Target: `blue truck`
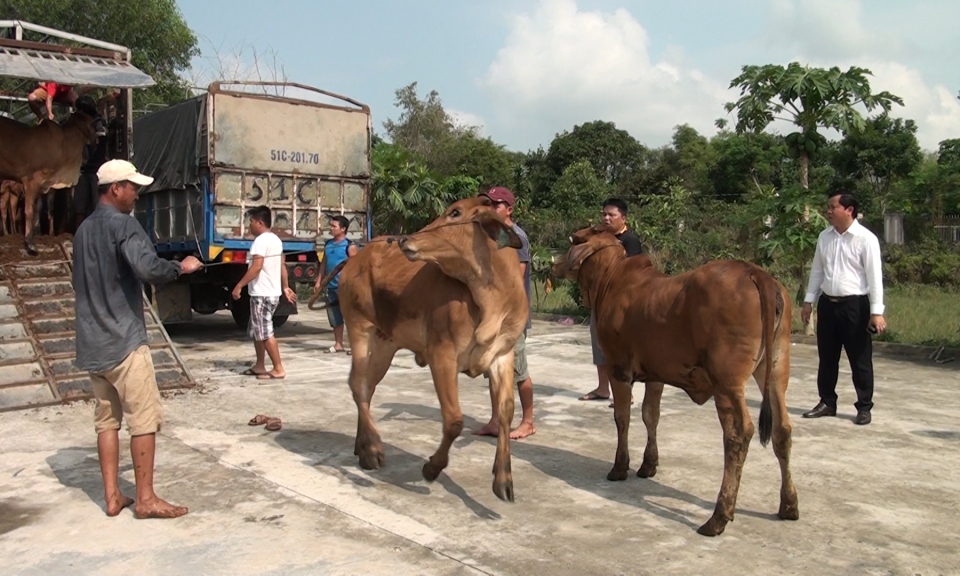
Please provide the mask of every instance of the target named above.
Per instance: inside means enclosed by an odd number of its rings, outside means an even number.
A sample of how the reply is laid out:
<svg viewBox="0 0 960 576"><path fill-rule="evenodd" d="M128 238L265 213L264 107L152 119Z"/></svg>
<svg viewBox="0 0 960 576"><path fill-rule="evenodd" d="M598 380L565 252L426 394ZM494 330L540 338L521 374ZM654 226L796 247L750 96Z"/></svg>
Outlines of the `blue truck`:
<svg viewBox="0 0 960 576"><path fill-rule="evenodd" d="M249 317L249 298L244 287L241 299L233 300L230 292L246 271L248 254L253 241L246 210L264 204L272 208L273 230L282 240L291 284L313 284L322 270L323 243L329 239L329 218L341 214L349 220L348 237L361 244L371 236L371 117L369 107L343 96L301 84L262 82L215 82L199 95L135 119L133 126L133 161L140 171L155 178L154 183L141 192L134 214L153 241L160 257L177 260L192 254L205 262L205 268L172 284L147 288L149 296L163 324L191 322L194 313L205 315L229 308L238 327L246 328ZM275 328L283 324L298 308L282 298L274 317Z"/></svg>

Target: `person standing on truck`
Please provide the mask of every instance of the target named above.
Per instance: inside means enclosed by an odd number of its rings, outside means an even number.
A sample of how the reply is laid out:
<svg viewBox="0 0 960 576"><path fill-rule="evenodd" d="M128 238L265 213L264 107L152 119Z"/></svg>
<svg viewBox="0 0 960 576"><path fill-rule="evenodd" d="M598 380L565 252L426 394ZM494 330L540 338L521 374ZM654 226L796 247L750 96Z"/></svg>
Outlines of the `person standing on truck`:
<svg viewBox="0 0 960 576"><path fill-rule="evenodd" d="M235 287L232 293L233 300L240 300L243 287L247 286L250 302L250 317L248 325L248 335L254 340L256 355L256 364L245 371L243 375L256 375L258 379L283 379L285 375L273 329L273 315L279 304L280 297L284 296L293 303L297 295L288 286L287 268L284 261L282 240L271 230L272 216L269 206L259 206L249 210L250 228L255 238L250 250L250 259L248 270ZM274 368L267 373L265 366L265 353L269 355Z"/></svg>
<svg viewBox="0 0 960 576"><path fill-rule="evenodd" d="M152 242L136 219L130 216L141 188L152 183L153 178L138 173L133 164L123 160L113 160L101 166L98 175L99 202L92 215L82 223L73 239L73 284L76 295L76 367L88 372L96 403L94 417L100 465L104 485L107 516L115 516L132 504L137 518L175 518L188 513L187 507L173 505L159 498L153 488L156 435L162 425L162 407L144 320L143 283L162 284L174 281L181 275L195 272L203 265L192 255L179 262L158 258ZM124 415L128 424L136 487L136 501L121 493L118 485L119 431Z"/></svg>
<svg viewBox="0 0 960 576"><path fill-rule="evenodd" d="M325 272L317 280L315 284L315 291L319 290L324 278L330 274L336 266L348 258L357 254L357 246L345 236L350 222L342 215L338 215L331 218L330 225L330 231L333 238L324 244L324 254ZM328 320L334 332L335 344L326 351L329 353L345 352L343 342L344 322L337 294L339 275L339 271L327 285L327 305L326 309Z"/></svg>

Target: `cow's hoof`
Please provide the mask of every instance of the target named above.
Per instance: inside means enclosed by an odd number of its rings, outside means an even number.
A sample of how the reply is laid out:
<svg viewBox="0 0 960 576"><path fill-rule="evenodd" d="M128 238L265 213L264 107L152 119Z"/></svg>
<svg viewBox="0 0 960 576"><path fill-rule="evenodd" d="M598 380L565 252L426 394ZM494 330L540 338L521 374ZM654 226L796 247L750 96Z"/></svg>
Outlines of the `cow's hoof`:
<svg viewBox="0 0 960 576"><path fill-rule="evenodd" d="M778 517L783 520L799 520L799 509L797 503L795 502L791 504L785 502L781 504L780 509L778 513Z"/></svg>
<svg viewBox="0 0 960 576"><path fill-rule="evenodd" d="M369 448L366 450L361 450L359 456L359 463L361 468L367 470L378 470L383 466L385 457L382 449L377 449Z"/></svg>
<svg viewBox="0 0 960 576"><path fill-rule="evenodd" d="M508 479L500 481L495 479L493 483L493 492L499 499L510 502L514 502L514 492L512 479Z"/></svg>
<svg viewBox="0 0 960 576"><path fill-rule="evenodd" d="M608 481L623 481L627 479L629 468L619 468L615 467L608 473L607 478Z"/></svg>
<svg viewBox="0 0 960 576"><path fill-rule="evenodd" d="M432 482L436 480L439 476L443 469L443 467L438 466L434 465L432 461L428 460L422 467L422 474L425 480Z"/></svg>
<svg viewBox="0 0 960 576"><path fill-rule="evenodd" d="M698 529L697 533L704 536L713 537L717 536L723 533L727 522L724 520L720 519L716 516L714 516Z"/></svg>
<svg viewBox="0 0 960 576"><path fill-rule="evenodd" d="M641 478L651 478L655 476L657 471L657 465L644 462L638 470L636 475Z"/></svg>

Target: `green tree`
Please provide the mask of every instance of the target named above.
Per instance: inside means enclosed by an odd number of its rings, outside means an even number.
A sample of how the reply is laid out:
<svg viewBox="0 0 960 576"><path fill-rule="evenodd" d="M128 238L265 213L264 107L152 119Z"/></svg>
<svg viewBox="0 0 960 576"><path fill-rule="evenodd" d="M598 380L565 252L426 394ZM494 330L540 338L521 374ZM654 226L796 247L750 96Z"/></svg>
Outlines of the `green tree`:
<svg viewBox="0 0 960 576"><path fill-rule="evenodd" d="M597 176L596 172L589 160L581 159L568 166L552 188L550 208L557 210L562 217L569 221L583 218L589 214L599 214L601 205L604 199L612 194L613 190L612 186Z"/></svg>
<svg viewBox="0 0 960 576"><path fill-rule="evenodd" d="M673 173L681 179L683 186L695 195L708 196L713 194L713 182L710 178L710 173L715 167L718 160L718 155L708 139L700 134L693 128L685 124L676 127L672 140L673 150L670 159Z"/></svg>
<svg viewBox="0 0 960 576"><path fill-rule="evenodd" d="M134 90L134 109L145 110L152 104L171 104L183 100L189 87L181 74L190 68L191 58L199 53L196 36L184 20L175 0L140 0L136 2L125 0L0 0L0 13L6 19L17 19L98 40L122 45L131 49L132 64L152 77L157 85L145 90ZM35 33L25 33L25 40L40 40Z"/></svg>
<svg viewBox="0 0 960 576"><path fill-rule="evenodd" d="M859 180L860 184L862 211L868 213L873 207L880 216L885 215L894 200L891 195L897 183L907 178L921 163L923 155L916 137L917 126L913 120L892 119L885 113L869 119L864 130L851 132L846 135L839 145L833 163L839 178Z"/></svg>
<svg viewBox="0 0 960 576"><path fill-rule="evenodd" d="M417 155L429 163L434 160L437 152L457 136L464 134L476 135L476 127L458 127L453 119L444 109L437 90L430 91L425 99L419 98L417 90L417 81L395 91L395 106L401 109L400 117L395 121L388 119L383 124L388 137L392 142Z"/></svg>
<svg viewBox="0 0 960 576"><path fill-rule="evenodd" d="M628 179L630 175L643 170L645 147L626 131L615 127L615 123L598 120L575 126L572 131L565 131L554 138L550 145L545 158L546 165L551 171L555 179L559 178L571 165L582 160L588 160L595 173L598 180L616 186ZM546 182L547 186L552 186L552 182Z"/></svg>
<svg viewBox="0 0 960 576"><path fill-rule="evenodd" d="M448 191L434 178L425 165L415 160L406 150L394 144L382 143L372 151L372 206L374 218L373 226L377 235L390 234L399 234L420 228L445 209L449 200Z"/></svg>
<svg viewBox="0 0 960 576"><path fill-rule="evenodd" d="M878 107L888 113L893 103L903 104L902 98L885 91L873 95L867 76L873 75L869 70L851 66L845 73L837 67L826 69L802 66L795 61L784 67L779 65L743 66L742 73L731 81L730 88L739 87L741 96L736 102L730 102L725 105L726 112L737 111L736 132L743 133L748 131L761 132L775 120L785 120L795 125L799 130L786 136L787 146L800 161L800 183L803 188L809 187L809 159L825 142L825 138L818 132L819 128L834 129L845 135L852 131L862 131L865 127L865 120L855 106L862 105L868 112ZM722 128L725 121L721 120L717 125Z"/></svg>
<svg viewBox="0 0 960 576"><path fill-rule="evenodd" d="M763 132L738 134L727 130L722 130L711 139L711 146L716 154L716 160L711 169L709 174L716 197L727 202L741 202L761 186L773 186L778 189L784 181L784 159L788 153L782 137Z"/></svg>

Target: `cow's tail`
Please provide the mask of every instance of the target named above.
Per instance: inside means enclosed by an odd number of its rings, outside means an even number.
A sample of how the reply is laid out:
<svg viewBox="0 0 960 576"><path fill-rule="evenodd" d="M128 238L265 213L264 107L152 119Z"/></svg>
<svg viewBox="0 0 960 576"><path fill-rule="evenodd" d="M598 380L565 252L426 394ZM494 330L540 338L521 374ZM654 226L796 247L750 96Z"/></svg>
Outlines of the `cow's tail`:
<svg viewBox="0 0 960 576"><path fill-rule="evenodd" d="M770 395L771 378L773 369L774 355L775 334L778 322L778 315L783 313L783 306L778 306L778 301L782 301L782 296L777 281L763 271L753 273L752 278L758 289L761 307L762 337L764 345L765 371L760 414L759 419L759 438L762 446L766 446L771 438L773 423Z"/></svg>

